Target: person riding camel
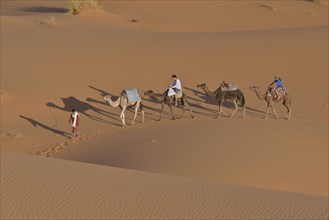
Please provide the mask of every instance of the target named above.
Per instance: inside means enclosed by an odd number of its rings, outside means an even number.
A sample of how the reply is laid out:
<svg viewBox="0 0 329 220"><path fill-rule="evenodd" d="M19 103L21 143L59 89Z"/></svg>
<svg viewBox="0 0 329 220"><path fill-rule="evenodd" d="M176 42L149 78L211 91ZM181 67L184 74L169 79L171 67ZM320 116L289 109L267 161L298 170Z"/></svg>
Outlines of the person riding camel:
<svg viewBox="0 0 329 220"><path fill-rule="evenodd" d="M174 96L175 106L177 106L177 94L182 91L182 88L180 80L179 80L175 74L173 75L172 76L173 81L171 85L169 85L168 94L167 92L168 96Z"/></svg>
<svg viewBox="0 0 329 220"><path fill-rule="evenodd" d="M275 95L277 97L279 97L279 93L282 93L284 96L285 91L281 78L279 76L275 76L275 80L269 85L269 90L272 94L273 91ZM276 86L276 87L273 86L277 85Z"/></svg>

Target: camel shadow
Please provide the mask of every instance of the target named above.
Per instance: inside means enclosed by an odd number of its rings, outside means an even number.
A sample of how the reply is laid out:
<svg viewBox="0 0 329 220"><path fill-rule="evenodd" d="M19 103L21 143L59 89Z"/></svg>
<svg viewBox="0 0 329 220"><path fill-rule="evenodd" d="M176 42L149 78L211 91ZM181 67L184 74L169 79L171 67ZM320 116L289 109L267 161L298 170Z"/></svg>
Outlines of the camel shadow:
<svg viewBox="0 0 329 220"><path fill-rule="evenodd" d="M218 102L216 100L209 97L202 92L188 87L184 87L186 90L191 92L196 96L200 99L197 99L190 96L188 96L188 100L192 100L197 103L195 103L189 102L191 106L194 109L200 109L205 111L210 112L216 115L218 114L218 110L213 109L202 106L201 105L200 103L205 104L209 104L218 106ZM195 113L206 116L213 117L213 115L211 114L205 113L198 111L193 110ZM229 103L223 103L224 108L225 107L231 108L233 107L233 103L232 105ZM204 100L204 102L201 101Z"/></svg>
<svg viewBox="0 0 329 220"><path fill-rule="evenodd" d="M146 112L145 111L145 115L148 115L156 117L160 117L161 114L161 103L157 102L156 102L160 107L160 108L154 108L147 105L143 104L143 108L146 109L151 110ZM169 116L167 117L171 118L171 116L170 112L169 112L165 110L163 114L165 115L163 116ZM159 119L152 118L150 117L146 117L148 118L155 121L159 121ZM152 112L157 112L155 113L150 113Z"/></svg>
<svg viewBox="0 0 329 220"><path fill-rule="evenodd" d="M25 7L20 9L20 11L28 12L45 13L59 13L57 14L67 13L71 10L67 8L55 7L51 7L39 6L35 6L33 7Z"/></svg>
<svg viewBox="0 0 329 220"><path fill-rule="evenodd" d="M103 116L109 117L109 113L106 111L99 109L88 103L81 101L74 97L70 96L66 98L61 98L64 105L64 107L62 107L50 102L46 103L46 106L68 112L71 112L72 109L75 109L80 113L93 120L105 123L109 123L109 122L101 118L91 114L87 113L88 111L92 111Z"/></svg>
<svg viewBox="0 0 329 220"><path fill-rule="evenodd" d="M207 104L217 105L218 107L218 101L215 99L208 96L203 92L201 92L197 90L191 88L185 87L184 88L194 93L196 96L205 101L206 105ZM223 102L223 107L229 108L232 109L234 108L234 104L226 101Z"/></svg>
<svg viewBox="0 0 329 220"><path fill-rule="evenodd" d="M247 112L246 113L246 114L260 118L264 118L266 113L265 111L260 110L248 107L245 108L249 111ZM276 118L274 114L273 113L269 113L268 116L270 118Z"/></svg>
<svg viewBox="0 0 329 220"><path fill-rule="evenodd" d="M65 137L70 138L69 133L56 129L50 127L35 120L21 115L18 116L21 117L21 118L26 120L31 123L34 127L40 127L44 129L48 130L54 133Z"/></svg>
<svg viewBox="0 0 329 220"><path fill-rule="evenodd" d="M193 92L194 95L201 99L205 101L206 104L218 105L218 102L214 99L213 99L205 94L204 92L201 92L197 90L187 87L185 87L183 88L189 91ZM200 101L196 99L195 99L193 100Z"/></svg>

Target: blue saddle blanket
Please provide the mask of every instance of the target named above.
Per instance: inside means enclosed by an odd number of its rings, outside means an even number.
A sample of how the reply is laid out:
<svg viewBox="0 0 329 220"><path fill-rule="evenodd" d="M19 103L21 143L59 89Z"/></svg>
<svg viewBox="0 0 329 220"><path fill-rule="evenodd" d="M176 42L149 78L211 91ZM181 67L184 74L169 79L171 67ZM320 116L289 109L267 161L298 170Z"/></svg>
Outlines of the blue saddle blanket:
<svg viewBox="0 0 329 220"><path fill-rule="evenodd" d="M127 94L128 102L135 102L140 100L141 99L139 94L138 89L135 88L131 89L125 90L126 94Z"/></svg>

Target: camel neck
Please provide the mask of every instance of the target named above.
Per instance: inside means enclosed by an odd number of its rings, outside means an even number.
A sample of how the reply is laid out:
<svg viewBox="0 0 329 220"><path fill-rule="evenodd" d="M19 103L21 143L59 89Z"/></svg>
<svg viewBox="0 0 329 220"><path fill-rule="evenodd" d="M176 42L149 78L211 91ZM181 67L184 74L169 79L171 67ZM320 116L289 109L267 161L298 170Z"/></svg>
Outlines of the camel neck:
<svg viewBox="0 0 329 220"><path fill-rule="evenodd" d="M110 96L107 100L109 104L113 107L118 107L119 106L121 97L118 98L114 101L113 102L111 97Z"/></svg>
<svg viewBox="0 0 329 220"><path fill-rule="evenodd" d="M266 96L266 94L260 94L259 90L256 89L255 92L257 96L260 100L264 100Z"/></svg>
<svg viewBox="0 0 329 220"><path fill-rule="evenodd" d="M203 89L205 91L206 95L207 95L212 98L216 98L217 92L218 91L213 91L213 92L209 90L207 86Z"/></svg>
<svg viewBox="0 0 329 220"><path fill-rule="evenodd" d="M163 98L163 95L162 94L158 94L154 93L150 95L150 96L159 102L162 102Z"/></svg>

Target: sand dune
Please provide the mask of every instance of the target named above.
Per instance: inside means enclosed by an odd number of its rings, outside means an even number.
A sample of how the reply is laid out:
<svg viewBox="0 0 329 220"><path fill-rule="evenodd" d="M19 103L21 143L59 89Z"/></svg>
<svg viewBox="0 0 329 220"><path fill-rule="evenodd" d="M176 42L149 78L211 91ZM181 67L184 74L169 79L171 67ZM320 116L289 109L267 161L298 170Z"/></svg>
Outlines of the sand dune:
<svg viewBox="0 0 329 220"><path fill-rule="evenodd" d="M1 176L1 205L3 218L77 218L81 217L146 218L223 218L320 219L328 216L325 199L328 195L328 0L318 4L308 1L102 1L102 10L83 16L74 16L68 13L69 1L34 1L1 1L1 138L2 170L6 174ZM137 87L141 93L150 89L162 94L170 83L173 72L181 79L196 119L191 119L187 113L182 119L173 121L167 106L162 122L158 121L161 105L146 96L142 97L147 120L142 125L139 115L134 126L130 126L133 115L131 109L126 112L128 126L122 128L119 116L120 110L104 104L103 97L108 94L118 96L125 89ZM237 84L246 97L247 110L245 119L241 119L241 110L233 118L223 117L217 121L218 104L195 85L206 82L210 90L216 90L223 80ZM274 105L280 117L277 121L271 111L269 120L264 120L266 103L258 99L249 86L259 86L263 94L275 75L280 75L288 92L292 98L292 120L285 121L286 109L281 104ZM68 119L72 108L76 108L81 116L80 137L73 140ZM57 158L43 158L11 153L7 151ZM59 160L59 158L104 165L103 166ZM233 105L224 102L224 110L231 113ZM174 107L174 114L178 116L182 109Z"/></svg>
<svg viewBox="0 0 329 220"><path fill-rule="evenodd" d="M251 219L323 219L327 217L328 209L328 201L326 197L312 196L246 187L212 182L208 182L134 171L46 158L36 158L31 156L5 152L1 154L1 217L5 219L74 219L78 218L85 219L179 219Z"/></svg>

